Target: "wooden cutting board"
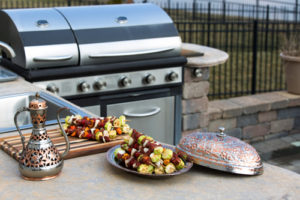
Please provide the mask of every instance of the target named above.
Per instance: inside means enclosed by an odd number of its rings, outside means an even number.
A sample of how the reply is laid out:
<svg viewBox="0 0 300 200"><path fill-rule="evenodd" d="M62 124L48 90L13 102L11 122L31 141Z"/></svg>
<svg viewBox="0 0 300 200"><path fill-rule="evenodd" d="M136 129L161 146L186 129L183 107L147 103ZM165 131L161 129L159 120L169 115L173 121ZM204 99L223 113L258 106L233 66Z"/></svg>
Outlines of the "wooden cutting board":
<svg viewBox="0 0 300 200"><path fill-rule="evenodd" d="M70 145L70 150L68 154L64 159L68 159L83 156L94 154L107 151L110 148L114 146L122 143L125 136L118 136L115 140L105 143L100 143L97 141L93 141L85 139L81 139L74 137L69 137ZM0 138L0 148L9 155L18 161L20 157L19 153L22 151L22 145L20 136L9 136L11 137ZM66 147L66 143L63 136L61 134L59 129L55 129L51 130L47 130L48 135L60 153L64 152ZM29 140L31 133L27 133L29 134L24 134L25 140L26 145Z"/></svg>

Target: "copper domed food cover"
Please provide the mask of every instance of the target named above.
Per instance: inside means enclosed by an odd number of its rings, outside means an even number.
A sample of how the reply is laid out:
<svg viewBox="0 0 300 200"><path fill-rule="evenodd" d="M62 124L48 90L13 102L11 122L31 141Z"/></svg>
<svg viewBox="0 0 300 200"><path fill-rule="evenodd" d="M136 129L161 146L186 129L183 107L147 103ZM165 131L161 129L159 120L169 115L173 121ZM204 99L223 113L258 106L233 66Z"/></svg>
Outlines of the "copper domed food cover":
<svg viewBox="0 0 300 200"><path fill-rule="evenodd" d="M223 171L228 172L239 174L250 175L257 175L263 173L263 165L260 157L255 149L250 145L244 142L239 139L234 137L228 136L224 133L225 128L219 127L220 133L202 132L196 132L188 135L182 138L179 143L176 147L176 152L185 152L190 160L199 165Z"/></svg>

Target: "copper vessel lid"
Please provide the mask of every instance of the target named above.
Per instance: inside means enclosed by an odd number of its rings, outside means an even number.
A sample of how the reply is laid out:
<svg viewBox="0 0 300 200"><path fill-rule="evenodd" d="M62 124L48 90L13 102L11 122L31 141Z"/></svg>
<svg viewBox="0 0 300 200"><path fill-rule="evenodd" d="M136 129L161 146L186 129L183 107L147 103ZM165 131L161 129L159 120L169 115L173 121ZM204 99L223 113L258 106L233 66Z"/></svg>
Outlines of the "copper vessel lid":
<svg viewBox="0 0 300 200"><path fill-rule="evenodd" d="M37 91L35 98L36 99L31 100L29 104L29 109L33 109L35 110L42 109L46 109L47 107L46 101L40 98L40 96L38 92Z"/></svg>
<svg viewBox="0 0 300 200"><path fill-rule="evenodd" d="M234 137L228 136L224 133L224 128L220 127L220 133L214 133L196 132L188 135L182 138L179 143L176 147L176 151L182 151L186 153L190 159L196 164L223 171L239 174L251 175L262 174L263 172L263 167L261 159L256 150L250 145L244 142L239 139Z"/></svg>

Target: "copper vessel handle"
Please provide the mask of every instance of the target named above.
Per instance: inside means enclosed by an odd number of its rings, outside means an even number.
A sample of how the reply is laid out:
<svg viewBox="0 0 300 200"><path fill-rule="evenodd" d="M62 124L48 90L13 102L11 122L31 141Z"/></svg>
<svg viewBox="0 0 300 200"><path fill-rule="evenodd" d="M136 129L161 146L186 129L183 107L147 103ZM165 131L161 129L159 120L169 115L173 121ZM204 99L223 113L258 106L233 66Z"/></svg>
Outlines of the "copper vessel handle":
<svg viewBox="0 0 300 200"><path fill-rule="evenodd" d="M23 147L22 150L21 154L24 152L25 148L25 138L22 133L19 127L17 122L17 118L20 113L25 111L29 111L29 108L25 107L24 107L20 109L15 113L14 120L14 122L18 132L21 138L22 146Z"/></svg>
<svg viewBox="0 0 300 200"><path fill-rule="evenodd" d="M70 110L70 109L66 107L64 107L60 108L57 112L57 120L60 128L63 134L64 138L66 142L66 149L62 155L62 159L63 158L68 154L70 149L70 145L68 137L63 128L59 119L60 119L59 115L61 111L66 110Z"/></svg>

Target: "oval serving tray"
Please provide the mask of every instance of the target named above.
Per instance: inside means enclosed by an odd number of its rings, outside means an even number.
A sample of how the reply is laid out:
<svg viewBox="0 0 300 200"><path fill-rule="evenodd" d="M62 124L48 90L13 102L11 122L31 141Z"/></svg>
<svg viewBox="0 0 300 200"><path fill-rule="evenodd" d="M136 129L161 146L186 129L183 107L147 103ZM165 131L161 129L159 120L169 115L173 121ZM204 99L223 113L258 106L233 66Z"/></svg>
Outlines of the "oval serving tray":
<svg viewBox="0 0 300 200"><path fill-rule="evenodd" d="M119 164L115 159L114 153L115 149L120 147L120 145L116 145L108 150L106 155L107 159L108 162L113 166L124 171L138 175L149 177L167 177L179 175L184 173L190 170L193 165L193 163L191 162L185 162L186 166L186 167L180 170L173 173L167 174L143 174L136 171L132 169L129 169ZM171 149L175 152L175 147L170 145L162 144L163 147Z"/></svg>

